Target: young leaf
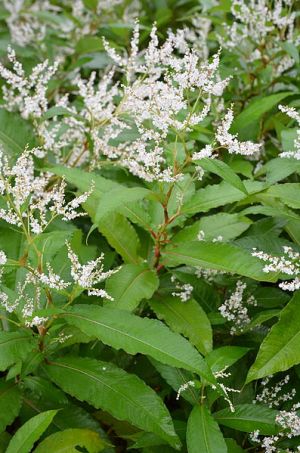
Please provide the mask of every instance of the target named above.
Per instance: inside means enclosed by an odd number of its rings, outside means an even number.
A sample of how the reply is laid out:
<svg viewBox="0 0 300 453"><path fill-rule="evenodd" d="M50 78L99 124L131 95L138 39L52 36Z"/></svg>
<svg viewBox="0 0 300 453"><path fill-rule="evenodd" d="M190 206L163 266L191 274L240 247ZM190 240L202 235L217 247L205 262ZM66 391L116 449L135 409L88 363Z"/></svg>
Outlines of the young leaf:
<svg viewBox="0 0 300 453"><path fill-rule="evenodd" d="M206 314L200 305L193 299L183 303L180 299L170 296L159 299L159 298L152 299L149 304L159 318L164 319L171 329L186 336L190 341L204 355L211 351L212 347L212 329Z"/></svg>
<svg viewBox="0 0 300 453"><path fill-rule="evenodd" d="M255 430L259 430L261 435L272 435L276 434L277 430L275 423L275 419L277 414L277 411L261 405L255 404L243 404L235 406L235 411L231 412L230 408L223 409L213 414L214 418L218 423L236 430L250 433Z"/></svg>
<svg viewBox="0 0 300 453"><path fill-rule="evenodd" d="M221 431L217 423L212 416L206 406L202 404L202 405L195 405L189 417L187 425L187 443L188 453L227 453L227 447Z"/></svg>
<svg viewBox="0 0 300 453"><path fill-rule="evenodd" d="M106 282L106 289L109 295L113 297L114 299L113 303L109 302L108 304L113 308L117 308L129 311L133 311L142 299L150 299L158 287L159 281L156 273L144 264L139 265L133 264L125 264L117 273L112 275Z"/></svg>
<svg viewBox="0 0 300 453"><path fill-rule="evenodd" d="M22 397L19 387L15 383L11 381L6 382L2 379L0 382L0 432L4 431L7 425L11 424L17 416L20 410Z"/></svg>
<svg viewBox="0 0 300 453"><path fill-rule="evenodd" d="M277 372L286 370L300 362L300 352L299 348L300 334L300 312L299 308L300 300L300 293L299 290L281 312L278 322L273 326L261 345L255 362L250 369L247 378L247 382L273 374Z"/></svg>
<svg viewBox="0 0 300 453"><path fill-rule="evenodd" d="M20 360L24 360L28 353L32 351L36 345L36 341L31 335L31 334L24 330L24 331L19 330L15 332L10 332L0 331L0 371L4 371L11 365Z"/></svg>
<svg viewBox="0 0 300 453"><path fill-rule="evenodd" d="M74 453L78 452L77 447L85 448L88 453L98 453L105 448L105 444L97 433L88 429L68 429L61 432L57 432L49 436L41 442L38 446L34 451L34 453L48 453L52 452L59 453Z"/></svg>
<svg viewBox="0 0 300 453"><path fill-rule="evenodd" d="M43 412L30 419L25 423L21 426L12 438L5 453L29 453L31 450L34 444L40 437L50 424L57 412L57 410L51 410L49 411Z"/></svg>
<svg viewBox="0 0 300 453"><path fill-rule="evenodd" d="M276 281L276 276L273 272L267 274L263 272L263 264L256 258L252 256L250 252L234 245L226 243L209 243L202 241L194 241L174 246L168 246L163 253L164 264L168 266L175 266L183 264L211 269L216 269L252 278L261 281Z"/></svg>
<svg viewBox="0 0 300 453"><path fill-rule="evenodd" d="M161 322L153 319L142 318L122 310L86 305L78 305L69 309L69 312L63 315L68 323L77 327L85 333L94 336L99 339L104 343L118 349L122 349L131 354L135 354L139 353L147 355L157 360L175 367L183 368L198 373L209 382L216 382L204 360L188 341L179 335L173 332Z"/></svg>
<svg viewBox="0 0 300 453"><path fill-rule="evenodd" d="M176 448L180 447L180 443L174 430L171 418L161 399L157 396L155 392L136 376L129 374L112 364L88 358L72 357L67 356L51 362L45 369L52 380L66 392L81 401L85 401L97 408L101 408L120 420L126 420L132 424L146 431L156 433ZM111 314L115 312L110 310Z"/></svg>

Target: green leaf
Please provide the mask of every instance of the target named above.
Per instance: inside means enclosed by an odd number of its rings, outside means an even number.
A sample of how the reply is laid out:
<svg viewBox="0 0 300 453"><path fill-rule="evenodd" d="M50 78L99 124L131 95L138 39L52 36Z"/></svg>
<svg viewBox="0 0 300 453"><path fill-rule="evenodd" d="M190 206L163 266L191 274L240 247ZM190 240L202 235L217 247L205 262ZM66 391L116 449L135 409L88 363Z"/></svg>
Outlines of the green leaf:
<svg viewBox="0 0 300 453"><path fill-rule="evenodd" d="M238 445L234 439L229 438L225 438L226 446L227 444L228 453L244 453L245 451Z"/></svg>
<svg viewBox="0 0 300 453"><path fill-rule="evenodd" d="M174 430L171 418L161 399L157 396L155 392L136 376L129 374L112 364L88 358L72 357L64 357L51 362L45 369L53 381L66 392L81 401L85 401L97 408L101 408L120 420L125 420L138 427L146 431L156 433L175 447L178 448L180 444Z"/></svg>
<svg viewBox="0 0 300 453"><path fill-rule="evenodd" d="M159 318L165 320L171 329L186 336L190 341L204 355L211 351L212 347L212 329L206 314L200 305L193 299L183 303L179 298L168 296L170 297L155 298L150 301L149 304Z"/></svg>
<svg viewBox="0 0 300 453"><path fill-rule="evenodd" d="M278 322L273 326L261 345L255 362L250 369L247 378L247 382L267 376L277 372L286 370L295 365L300 363L300 351L299 347L300 335L300 312L299 308L300 300L300 291L294 294L291 300L281 312Z"/></svg>
<svg viewBox="0 0 300 453"><path fill-rule="evenodd" d="M174 246L168 246L162 254L163 258L163 264L167 266L175 266L183 264L191 266L195 266L210 269L216 269L252 278L261 281L276 281L276 276L273 272L268 274L263 272L263 265L260 260L252 256L250 252L234 245L226 243L209 243L202 241L193 241Z"/></svg>
<svg viewBox="0 0 300 453"><path fill-rule="evenodd" d="M262 435L272 435L276 434L277 430L275 422L275 419L278 412L265 406L254 404L242 404L235 406L235 411L231 412L230 408L223 409L213 414L216 421L220 424L236 430L250 433L258 429Z"/></svg>
<svg viewBox="0 0 300 453"><path fill-rule="evenodd" d="M195 214L199 212L206 212L213 208L216 208L224 205L242 200L247 196L242 192L226 182L221 182L220 184L214 185L209 185L204 188L199 190L184 204L182 209L182 213L190 215Z"/></svg>
<svg viewBox="0 0 300 453"><path fill-rule="evenodd" d="M48 453L52 452L59 453L78 453L77 447L85 448L89 453L98 453L105 448L105 444L97 433L88 429L68 429L61 432L57 432L49 436L41 442L38 446L34 451L34 453Z"/></svg>
<svg viewBox="0 0 300 453"><path fill-rule="evenodd" d="M249 350L249 348L236 346L224 346L216 349L212 351L206 356L206 360L213 372L217 372L229 367L245 355Z"/></svg>
<svg viewBox="0 0 300 453"><path fill-rule="evenodd" d="M274 107L285 98L293 94L289 92L282 92L258 98L252 101L235 119L232 126L231 131L234 133L238 133L240 140L255 140L259 131L259 123L263 115Z"/></svg>
<svg viewBox="0 0 300 453"><path fill-rule="evenodd" d="M103 50L103 44L102 40L98 37L94 36L84 36L83 38L79 39L79 40L76 45L76 52L79 54L83 54L90 53Z"/></svg>
<svg viewBox="0 0 300 453"><path fill-rule="evenodd" d="M300 183L287 183L283 184L278 184L271 187L261 196L279 198L283 203L292 208L300 209L300 201L299 197L300 189Z"/></svg>
<svg viewBox="0 0 300 453"><path fill-rule="evenodd" d="M300 162L290 158L279 158L281 157L270 160L262 168L258 175L266 173L266 178L269 183L273 184L287 177L296 172L300 174Z"/></svg>
<svg viewBox="0 0 300 453"><path fill-rule="evenodd" d="M196 405L193 409L189 417L187 425L187 443L188 453L227 453L227 447L221 431L218 425L205 405Z"/></svg>
<svg viewBox="0 0 300 453"><path fill-rule="evenodd" d="M249 228L252 222L249 219L238 214L219 213L213 215L203 216L200 220L196 221L191 225L184 228L175 235L172 239L172 243L193 241L197 240L200 231L204 231L204 240L210 241L222 235L222 241L228 241L237 237Z"/></svg>
<svg viewBox="0 0 300 453"><path fill-rule="evenodd" d="M108 302L108 305L113 308L117 308L130 311L134 310L142 299L150 299L158 287L159 281L156 273L143 264L139 265L133 264L127 264L122 266L120 270L115 274L112 275L106 282L106 289L109 295L114 298L114 302Z"/></svg>
<svg viewBox="0 0 300 453"><path fill-rule="evenodd" d="M97 225L102 218L113 212L118 211L122 209L125 203L129 203L134 202L140 200L144 198L151 193L148 189L143 188L139 187L129 188L122 186L114 189L102 195L95 213L94 223Z"/></svg>
<svg viewBox="0 0 300 453"><path fill-rule="evenodd" d="M94 336L99 339L104 343L118 349L122 349L131 354L135 354L139 353L147 355L157 360L175 367L183 368L198 373L209 382L216 382L205 362L201 356L187 340L172 331L160 321L146 318L142 318L122 310L94 306L78 305L70 308L70 312L63 315L68 323L76 326L85 333Z"/></svg>
<svg viewBox="0 0 300 453"><path fill-rule="evenodd" d="M115 213L101 219L98 224L99 231L104 235L108 242L122 257L126 263L134 263L136 264L142 261L142 260L138 253L140 245L138 236L134 228L128 220L123 215Z"/></svg>
<svg viewBox="0 0 300 453"><path fill-rule="evenodd" d="M11 332L0 331L0 370L3 371L16 362L25 358L29 352L33 351L34 347L37 346L35 339L26 331L21 331Z"/></svg>
<svg viewBox="0 0 300 453"><path fill-rule="evenodd" d="M10 425L18 415L21 407L21 403L22 397L20 390L14 382L10 381L6 382L2 379L0 382L0 432L4 431L7 425Z"/></svg>
<svg viewBox="0 0 300 453"><path fill-rule="evenodd" d="M50 424L57 412L57 410L51 410L39 414L29 420L21 426L12 438L8 446L6 453L29 453L34 445L34 444L40 437Z"/></svg>
<svg viewBox="0 0 300 453"><path fill-rule="evenodd" d="M247 195L247 191L242 181L238 175L224 162L218 159L213 159L205 158L198 161L195 161L195 163L198 163L203 169L215 174L216 174L229 184Z"/></svg>
<svg viewBox="0 0 300 453"><path fill-rule="evenodd" d="M3 109L0 109L0 142L4 150L8 156L14 155L12 156L18 157L23 151L28 144L31 148L35 143L33 139L34 135L31 124L24 120L16 113L9 112Z"/></svg>

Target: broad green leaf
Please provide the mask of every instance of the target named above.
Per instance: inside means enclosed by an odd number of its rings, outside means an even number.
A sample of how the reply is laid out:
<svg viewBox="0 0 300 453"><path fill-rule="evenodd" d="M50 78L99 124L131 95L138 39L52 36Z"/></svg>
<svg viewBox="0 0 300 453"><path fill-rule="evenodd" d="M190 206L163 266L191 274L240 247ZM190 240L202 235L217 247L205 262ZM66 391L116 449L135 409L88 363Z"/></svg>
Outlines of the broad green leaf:
<svg viewBox="0 0 300 453"><path fill-rule="evenodd" d="M149 304L159 318L164 320L169 325L171 329L186 336L195 347L204 355L211 351L212 347L212 329L206 314L200 305L193 299L183 303L179 298L170 296L168 297L154 298L149 303Z"/></svg>
<svg viewBox="0 0 300 453"><path fill-rule="evenodd" d="M222 433L217 423L214 419L205 405L201 404L194 407L189 417L187 425L187 443L188 453L227 453L227 447Z"/></svg>
<svg viewBox="0 0 300 453"><path fill-rule="evenodd" d="M133 264L124 264L117 273L112 275L106 282L106 289L109 295L114 298L114 302L108 302L109 306L125 310L132 311L136 308L141 300L151 298L156 289L158 288L159 282L158 278L155 272L143 264L139 265Z"/></svg>
<svg viewBox="0 0 300 453"><path fill-rule="evenodd" d="M286 183L284 184L278 184L271 187L261 196L266 197L270 197L279 198L283 203L292 208L299 209L300 207L300 201L299 197L300 189L300 183Z"/></svg>
<svg viewBox="0 0 300 453"><path fill-rule="evenodd" d="M85 401L97 408L101 408L120 420L125 420L138 427L148 432L154 432L178 449L180 444L173 427L172 420L162 401L151 388L135 375L129 374L110 363L97 361L92 358L66 357L54 360L45 368L52 380L66 392L81 401Z"/></svg>
<svg viewBox="0 0 300 453"><path fill-rule="evenodd" d="M213 414L216 421L220 424L236 430L250 433L258 429L262 435L271 435L276 434L277 430L275 422L277 411L266 406L255 404L242 404L235 406L235 411L231 412L230 408L223 409Z"/></svg>
<svg viewBox="0 0 300 453"><path fill-rule="evenodd" d="M203 230L204 236L204 240L210 241L222 235L222 241L228 241L237 237L249 228L252 222L246 217L237 214L219 213L208 216L203 216L200 220L196 221L191 225L184 228L175 235L172 239L172 243L194 241L198 239L199 232Z"/></svg>
<svg viewBox="0 0 300 453"><path fill-rule="evenodd" d="M292 94L291 92L281 92L283 93L278 93L261 97L252 101L235 119L231 128L232 133L238 133L239 139L244 140L255 140L259 131L259 124L260 120L264 114L270 110L278 104L285 98Z"/></svg>
<svg viewBox="0 0 300 453"><path fill-rule="evenodd" d="M2 379L0 382L0 432L4 431L7 425L11 424L17 416L20 410L22 397L20 390L14 382L10 381L6 382Z"/></svg>
<svg viewBox="0 0 300 453"><path fill-rule="evenodd" d="M121 186L104 194L101 198L96 209L94 221L95 224L98 225L102 218L107 216L111 213L120 211L123 207L125 203L131 203L142 199L146 197L151 192L145 188L139 187L129 188Z"/></svg>
<svg viewBox="0 0 300 453"><path fill-rule="evenodd" d="M294 159L286 158L279 158L281 157L270 160L262 167L258 175L266 173L266 178L269 183L273 184L284 179L292 174L296 172L299 173L300 171L300 162Z"/></svg>
<svg viewBox="0 0 300 453"><path fill-rule="evenodd" d="M57 410L51 410L39 414L29 420L21 426L12 438L8 446L6 453L29 453L36 442L47 428L49 426L57 412Z"/></svg>
<svg viewBox="0 0 300 453"><path fill-rule="evenodd" d="M206 356L206 360L213 372L217 372L229 367L232 365L242 357L249 351L249 348L236 346L224 346L213 350Z"/></svg>
<svg viewBox="0 0 300 453"><path fill-rule="evenodd" d="M299 309L300 299L300 291L294 294L291 300L281 312L278 322L273 326L261 345L256 360L248 372L247 382L267 376L277 372L286 370L295 365L300 363L300 351L299 347L300 335L300 313Z"/></svg>
<svg viewBox="0 0 300 453"><path fill-rule="evenodd" d="M105 448L105 444L102 440L97 432L92 431L88 429L68 429L61 432L57 432L49 436L41 442L38 446L34 451L34 453L48 453L52 452L59 453L77 453L78 451L77 447L85 448L88 453L99 453Z"/></svg>
<svg viewBox="0 0 300 453"><path fill-rule="evenodd" d="M28 331L22 331L21 330L14 332L10 332L0 331L0 370L3 371L13 364L20 360L24 360L28 353L32 351L37 345L35 340Z"/></svg>
<svg viewBox="0 0 300 453"><path fill-rule="evenodd" d="M101 39L101 38L94 36L84 36L83 38L79 39L79 40L76 45L76 52L79 54L85 54L103 50L103 43Z"/></svg>
<svg viewBox="0 0 300 453"><path fill-rule="evenodd" d="M242 200L247 196L242 192L226 182L222 182L219 184L213 185L209 185L202 189L200 189L183 205L182 212L184 214L192 215L201 212L206 212L213 208L216 208L224 205Z"/></svg>
<svg viewBox="0 0 300 453"><path fill-rule="evenodd" d="M142 261L142 260L138 253L140 245L138 236L133 226L123 215L115 213L101 219L97 225L99 230L105 237L109 243L122 257L126 263L134 263L136 264Z"/></svg>
<svg viewBox="0 0 300 453"><path fill-rule="evenodd" d="M33 138L34 134L30 123L24 120L16 113L9 112L3 109L0 109L0 142L4 150L8 156L12 156L17 157L22 153L27 145L31 147L34 146L35 142Z"/></svg>
<svg viewBox="0 0 300 453"><path fill-rule="evenodd" d="M139 353L147 355L157 360L175 367L183 368L198 373L203 377L210 382L216 382L205 362L201 356L187 340L172 331L160 321L146 318L142 318L122 310L86 305L78 305L69 309L69 312L63 315L68 323L77 327L85 333L94 336L103 342L117 349L122 349L131 354L135 354Z"/></svg>
<svg viewBox="0 0 300 453"><path fill-rule="evenodd" d="M273 272L268 274L263 272L263 265L261 261L251 255L251 252L231 244L225 243L209 243L202 241L194 241L174 246L168 246L163 253L163 263L167 266L176 266L182 264L210 269L216 269L252 278L261 281L276 281L276 276Z"/></svg>
<svg viewBox="0 0 300 453"><path fill-rule="evenodd" d="M295 151L295 141L297 138L297 132L298 128L293 128L289 129L286 129L281 131L281 138L283 151L289 152L294 151Z"/></svg>
<svg viewBox="0 0 300 453"><path fill-rule="evenodd" d="M203 169L215 174L216 174L229 184L247 195L247 192L243 182L237 174L224 162L218 159L213 159L205 158L198 161L195 161L195 163L198 163Z"/></svg>

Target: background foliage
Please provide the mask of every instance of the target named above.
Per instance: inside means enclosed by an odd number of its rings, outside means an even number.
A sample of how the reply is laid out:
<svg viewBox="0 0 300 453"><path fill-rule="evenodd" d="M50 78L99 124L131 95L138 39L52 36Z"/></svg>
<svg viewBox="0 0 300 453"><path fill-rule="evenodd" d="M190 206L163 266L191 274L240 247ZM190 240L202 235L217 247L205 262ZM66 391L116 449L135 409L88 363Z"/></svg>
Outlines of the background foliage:
<svg viewBox="0 0 300 453"><path fill-rule="evenodd" d="M300 444L300 348L300 280L300 191L299 42L299 1L134 0L0 1L0 35L1 75L0 142L3 154L0 169L0 292L1 314L0 347L0 452L121 452L130 450L146 453L181 451L190 453L297 452ZM195 57L198 73L182 68ZM139 51L131 38L137 34L136 18L139 22ZM168 56L168 39L175 59L165 62ZM161 47L167 57L157 55Z"/></svg>

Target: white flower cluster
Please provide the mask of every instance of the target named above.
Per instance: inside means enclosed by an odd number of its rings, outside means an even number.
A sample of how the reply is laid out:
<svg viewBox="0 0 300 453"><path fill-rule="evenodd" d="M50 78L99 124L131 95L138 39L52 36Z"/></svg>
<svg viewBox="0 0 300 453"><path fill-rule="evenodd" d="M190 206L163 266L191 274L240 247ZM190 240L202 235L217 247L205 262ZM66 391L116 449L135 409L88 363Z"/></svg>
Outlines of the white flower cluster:
<svg viewBox="0 0 300 453"><path fill-rule="evenodd" d="M292 11L292 4L291 0L276 0L274 3L267 0L233 0L231 4L231 12L233 17L233 21L232 25L223 24L223 34L218 36L219 41L223 48L232 49L238 52L250 63L259 59L268 62L282 50L282 44L284 41L298 43L297 29L295 26L296 13ZM281 53L275 62L275 74L279 75L295 63L294 59L286 54L283 59Z"/></svg>
<svg viewBox="0 0 300 453"><path fill-rule="evenodd" d="M9 70L0 63L0 76L6 81L6 85L2 87L5 104L5 108L9 110L19 110L23 118L28 118L31 116L35 118L41 117L46 111L48 107L48 101L46 95L47 88L49 81L57 70L59 64L58 60L51 66L47 59L42 63L35 66L32 70L30 75L26 76L23 66L16 58L15 51L9 47L8 52L8 58L12 66L12 70Z"/></svg>
<svg viewBox="0 0 300 453"><path fill-rule="evenodd" d="M250 436L251 442L258 443L263 448L265 453L273 453L280 452L291 453L300 451L300 446L295 446L296 450L292 450L288 449L283 450L279 447L277 447L278 442L286 438L291 439L300 435L300 418L297 412L300 407L300 403L298 403L293 405L290 411L286 411L284 410L280 411L276 417L276 423L280 430L277 435L261 437L259 430L254 431Z"/></svg>
<svg viewBox="0 0 300 453"><path fill-rule="evenodd" d="M174 284L175 282L175 287L177 291L172 292L172 296L174 297L178 297L180 298L182 302L186 302L190 300L192 296L193 288L194 287L190 284L183 284L179 283L179 282L174 275L171 276L171 280Z"/></svg>
<svg viewBox="0 0 300 453"><path fill-rule="evenodd" d="M112 300L114 299L104 290L95 288L95 285L102 282L109 277L118 271L118 269L111 270L104 272L104 268L103 263L104 256L103 252L96 260L91 260L84 264L80 264L78 257L71 248L70 244L67 241L66 244L68 251L68 256L71 262L71 275L75 283L80 287L88 290L88 295L100 297Z"/></svg>
<svg viewBox="0 0 300 453"><path fill-rule="evenodd" d="M34 161L33 157L34 149L32 150L25 150L20 156L12 167L9 166L8 161L4 154L0 149L0 196L2 196L6 204L6 208L0 208L0 218L11 224L21 227L28 233L39 234L43 232L54 218L59 215L66 221L71 220L79 216L86 215L83 213L78 213L76 210L81 204L85 202L93 189L79 196L68 202L65 201L65 192L66 184L64 181L51 187L51 175L43 173L37 176L35 174Z"/></svg>
<svg viewBox="0 0 300 453"><path fill-rule="evenodd" d="M180 397L182 392L186 391L187 389L191 387L195 387L195 382L193 381L187 381L186 383L182 384L179 388L177 392L176 399L177 400L179 400Z"/></svg>
<svg viewBox="0 0 300 453"><path fill-rule="evenodd" d="M255 249L253 249L252 255L258 258L266 263L263 268L264 273L277 272L289 275L289 276L293 277L293 280L280 282L279 286L280 288L287 291L297 291L300 287L300 253L294 250L288 246L283 246L283 256L273 256L262 251L258 251Z"/></svg>
<svg viewBox="0 0 300 453"><path fill-rule="evenodd" d="M231 413L235 412L235 409L233 404L230 398L229 393L240 393L240 390L229 387L224 384L219 382L218 384L223 392L224 396L223 394L224 400L228 403ZM216 378L218 379L222 379L227 378L231 376L231 373L226 371L228 367L225 367L225 368L219 371L213 373ZM213 385L212 388L216 390L216 386Z"/></svg>
<svg viewBox="0 0 300 453"><path fill-rule="evenodd" d="M296 389L294 388L287 392L283 391L284 387L288 384L291 376L287 375L280 381L275 383L275 385L269 386L271 380L273 376L271 374L270 376L262 380L261 383L262 388L261 392L257 394L253 402L254 404L258 402L267 405L271 408L280 406L281 403L288 401L292 401L296 394Z"/></svg>
<svg viewBox="0 0 300 453"><path fill-rule="evenodd" d="M297 122L298 127L296 132L297 136L294 141L294 150L292 151L288 151L280 153L280 157L294 158L298 160L300 160L300 114L294 109L296 108L279 105L279 109Z"/></svg>
<svg viewBox="0 0 300 453"><path fill-rule="evenodd" d="M234 322L234 324L231 328L231 334L233 335L237 333L242 332L245 327L250 323L250 318L248 312L248 306L255 306L257 303L255 299L252 295L245 298L244 294L247 287L246 284L239 280L234 291L231 295L219 308L221 314L227 321Z"/></svg>

